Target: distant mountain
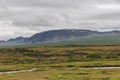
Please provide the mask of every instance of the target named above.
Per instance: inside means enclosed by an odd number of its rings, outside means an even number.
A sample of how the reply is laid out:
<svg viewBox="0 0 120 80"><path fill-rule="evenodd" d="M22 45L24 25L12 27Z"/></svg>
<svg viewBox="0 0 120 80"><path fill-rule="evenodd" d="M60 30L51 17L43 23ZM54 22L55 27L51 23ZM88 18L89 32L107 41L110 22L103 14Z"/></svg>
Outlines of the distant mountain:
<svg viewBox="0 0 120 80"><path fill-rule="evenodd" d="M80 38L81 37L90 35L95 34L100 34L100 33L96 31L84 30L69 29L64 29L60 30L54 30L42 32L43 33L38 33L29 38L24 41L32 43L43 42L49 42L60 41L64 40L73 39Z"/></svg>
<svg viewBox="0 0 120 80"><path fill-rule="evenodd" d="M97 38L92 36L97 36L101 38L101 42L102 40L102 36L103 38L106 34L106 38L108 36L115 35L120 35L120 31L117 30L101 32L88 30L84 30L72 29L62 29L60 30L52 30L38 33L33 35L33 36L26 38L22 37L18 37L16 38L10 39L7 41L0 41L0 45L2 44L6 44L6 42L8 46L10 44L14 45L15 43L15 45L19 44L17 45L26 44L35 44L48 43L52 43L64 41L66 42L67 41L71 42L71 41L68 40L73 40L72 42L73 42L74 44L74 40L81 41L81 43L86 41L87 39L90 40L88 39L93 39ZM115 37L115 36L113 37L116 38L120 36ZM119 40L118 42L120 42ZM85 38L86 37L88 38Z"/></svg>
<svg viewBox="0 0 120 80"><path fill-rule="evenodd" d="M50 45L48 46L53 45L58 45L56 46L63 45L120 45L120 34L115 33L113 34L109 34L95 35L91 35L82 37L78 39L74 39L61 41L57 42L45 43L40 44L42 45Z"/></svg>
<svg viewBox="0 0 120 80"><path fill-rule="evenodd" d="M26 40L27 38L22 37L18 37L16 38L10 39L6 42L13 42L20 43L24 42L25 38Z"/></svg>
<svg viewBox="0 0 120 80"><path fill-rule="evenodd" d="M0 42L4 42L6 41L2 40Z"/></svg>

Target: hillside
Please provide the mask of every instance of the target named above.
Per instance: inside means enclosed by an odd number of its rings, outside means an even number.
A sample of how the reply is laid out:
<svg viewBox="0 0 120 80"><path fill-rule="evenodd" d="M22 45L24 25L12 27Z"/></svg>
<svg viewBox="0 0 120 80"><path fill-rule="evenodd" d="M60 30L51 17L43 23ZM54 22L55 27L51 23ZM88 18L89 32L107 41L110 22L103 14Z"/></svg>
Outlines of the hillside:
<svg viewBox="0 0 120 80"><path fill-rule="evenodd" d="M82 37L78 39L74 39L68 40L58 42L48 43L44 43L40 45L119 45L120 43L120 34L104 34L102 35L93 35Z"/></svg>
<svg viewBox="0 0 120 80"><path fill-rule="evenodd" d="M86 45L91 44L119 44L120 42L120 31L114 30L115 31L101 32L88 30L84 30L70 29L63 29L59 30L53 30L37 33L30 37L24 38L26 37L19 37L10 39L7 41L0 41L0 46L6 46L21 45L37 45L35 44L40 45L38 44L47 45L51 45L49 44L54 45L84 45L88 44Z"/></svg>
<svg viewBox="0 0 120 80"><path fill-rule="evenodd" d="M42 32L43 33L38 33L32 36L26 40L24 41L27 42L31 43L44 42L49 42L60 41L64 40L73 39L80 38L81 37L90 35L94 34L98 34L100 33L96 31L84 30L69 29L64 29L60 30L54 30Z"/></svg>

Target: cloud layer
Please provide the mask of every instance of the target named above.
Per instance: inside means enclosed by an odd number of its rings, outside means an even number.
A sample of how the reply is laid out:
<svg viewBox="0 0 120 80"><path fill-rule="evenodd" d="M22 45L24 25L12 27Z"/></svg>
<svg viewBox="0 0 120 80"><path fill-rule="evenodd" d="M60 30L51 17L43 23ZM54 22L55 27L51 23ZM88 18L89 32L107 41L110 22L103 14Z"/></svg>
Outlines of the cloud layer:
<svg viewBox="0 0 120 80"><path fill-rule="evenodd" d="M80 29L100 30L105 30L120 29L120 0L0 0L0 32L1 32L0 36L0 40L4 39L8 39L12 37L22 36L26 36L25 37L33 35L35 33L47 30L58 29L68 28L69 29L73 28Z"/></svg>

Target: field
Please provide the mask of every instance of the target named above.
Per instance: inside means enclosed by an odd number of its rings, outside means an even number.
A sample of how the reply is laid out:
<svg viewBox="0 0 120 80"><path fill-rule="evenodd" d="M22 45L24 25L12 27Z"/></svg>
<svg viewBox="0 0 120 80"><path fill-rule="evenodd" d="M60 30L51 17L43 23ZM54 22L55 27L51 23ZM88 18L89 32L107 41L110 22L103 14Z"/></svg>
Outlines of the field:
<svg viewBox="0 0 120 80"><path fill-rule="evenodd" d="M24 47L0 48L0 72L17 71L23 70L27 70L31 69L36 68L36 70L31 72L24 72L8 74L0 74L0 80L120 80L120 68L104 69L96 69L93 67L120 67L120 46L118 45L85 45L77 46L74 45L70 46L38 46Z"/></svg>

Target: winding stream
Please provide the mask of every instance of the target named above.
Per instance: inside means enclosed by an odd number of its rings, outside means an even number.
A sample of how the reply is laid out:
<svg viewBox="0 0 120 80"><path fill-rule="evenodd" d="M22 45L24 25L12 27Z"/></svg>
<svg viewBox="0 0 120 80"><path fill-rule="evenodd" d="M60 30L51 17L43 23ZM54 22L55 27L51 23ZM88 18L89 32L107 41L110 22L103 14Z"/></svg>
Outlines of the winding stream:
<svg viewBox="0 0 120 80"><path fill-rule="evenodd" d="M0 74L7 74L16 73L27 72L31 72L36 70L36 68L32 68L34 69L26 70L14 71L2 72L0 72Z"/></svg>
<svg viewBox="0 0 120 80"><path fill-rule="evenodd" d="M9 74L16 73L27 72L31 72L37 70L37 68L32 68L34 69L26 70L14 71L2 72L0 72L0 74ZM88 68L80 68L83 69L120 69L120 67L90 67Z"/></svg>
<svg viewBox="0 0 120 80"><path fill-rule="evenodd" d="M89 67L87 68L82 68L85 69L120 69L120 67Z"/></svg>

